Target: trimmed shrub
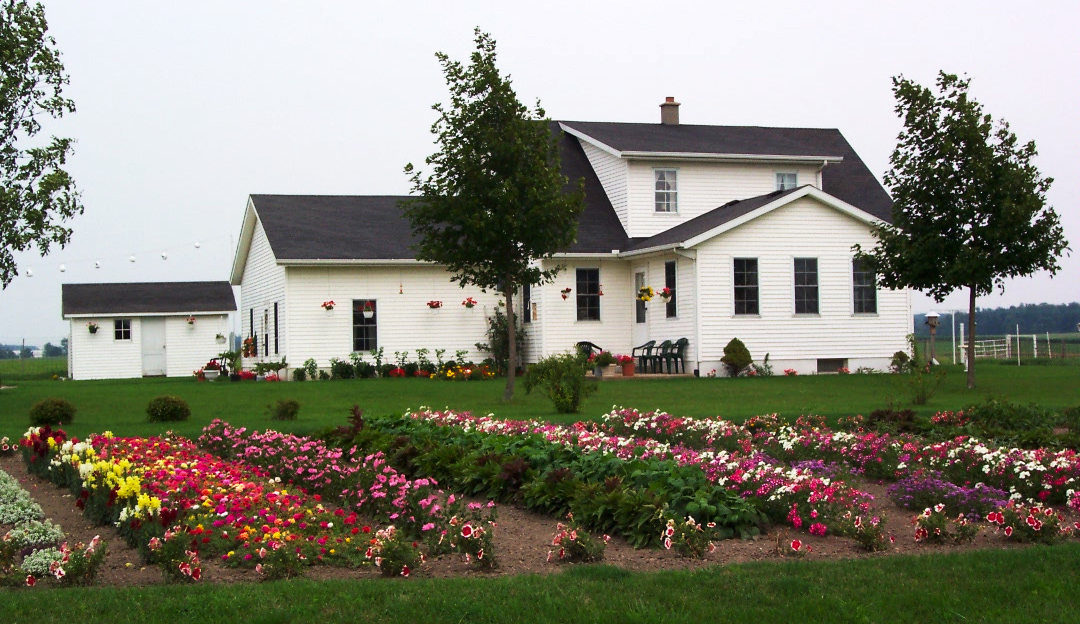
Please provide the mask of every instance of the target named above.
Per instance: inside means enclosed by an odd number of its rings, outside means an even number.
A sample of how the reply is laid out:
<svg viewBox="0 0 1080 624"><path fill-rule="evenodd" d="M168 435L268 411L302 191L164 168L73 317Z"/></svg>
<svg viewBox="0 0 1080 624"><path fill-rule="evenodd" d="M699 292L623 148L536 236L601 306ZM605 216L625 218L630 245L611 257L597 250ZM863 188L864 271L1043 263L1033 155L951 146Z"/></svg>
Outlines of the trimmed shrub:
<svg viewBox="0 0 1080 624"><path fill-rule="evenodd" d="M46 398L33 405L29 413L31 424L35 426L69 424L73 421L76 410L74 406L66 400L61 398Z"/></svg>
<svg viewBox="0 0 1080 624"><path fill-rule="evenodd" d="M336 358L331 358L331 370L330 374L333 380L352 379L355 375L355 370L354 365L349 362L343 361Z"/></svg>
<svg viewBox="0 0 1080 624"><path fill-rule="evenodd" d="M300 403L293 399L279 399L276 404L267 406L272 420L296 420L300 407Z"/></svg>
<svg viewBox="0 0 1080 624"><path fill-rule="evenodd" d="M307 374L305 368L295 368L292 373L292 380L298 382L302 382L307 380Z"/></svg>
<svg viewBox="0 0 1080 624"><path fill-rule="evenodd" d="M573 413L578 411L582 400L597 391L597 385L584 377L591 366L585 359L572 353L553 354L529 366L524 382L526 392L530 393L535 387L542 386L546 391L548 396L553 402L558 413Z"/></svg>
<svg viewBox="0 0 1080 624"><path fill-rule="evenodd" d="M190 415L190 409L186 401L178 397L172 396L159 396L150 401L146 410L148 422L166 422L183 421L188 419Z"/></svg>
<svg viewBox="0 0 1080 624"><path fill-rule="evenodd" d="M721 360L728 370L729 376L736 377L744 369L751 365L753 360L749 351L743 342L737 338L733 338L724 348L724 354Z"/></svg>

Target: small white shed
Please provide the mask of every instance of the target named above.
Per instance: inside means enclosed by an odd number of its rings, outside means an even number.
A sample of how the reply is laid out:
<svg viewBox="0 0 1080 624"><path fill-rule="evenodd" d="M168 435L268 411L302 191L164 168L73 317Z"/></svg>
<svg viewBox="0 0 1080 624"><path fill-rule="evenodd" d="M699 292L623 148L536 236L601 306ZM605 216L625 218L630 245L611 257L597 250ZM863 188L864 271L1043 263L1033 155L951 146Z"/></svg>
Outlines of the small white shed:
<svg viewBox="0 0 1080 624"><path fill-rule="evenodd" d="M225 339L229 334L229 315L237 309L231 285L224 281L214 282L175 282L87 284L63 284L62 289L63 318L70 321L68 360L69 377L80 380L156 376L180 377L187 376L228 347Z"/></svg>

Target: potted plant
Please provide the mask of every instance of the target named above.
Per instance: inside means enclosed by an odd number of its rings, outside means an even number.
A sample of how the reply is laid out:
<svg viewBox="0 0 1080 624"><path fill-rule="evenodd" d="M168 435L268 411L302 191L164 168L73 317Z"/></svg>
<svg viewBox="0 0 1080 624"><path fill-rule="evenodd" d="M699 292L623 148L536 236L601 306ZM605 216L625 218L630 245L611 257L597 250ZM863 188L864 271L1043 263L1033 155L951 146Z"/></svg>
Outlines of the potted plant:
<svg viewBox="0 0 1080 624"><path fill-rule="evenodd" d="M226 342L226 338L225 335L221 333L217 333L215 337L216 342L220 344L224 344Z"/></svg>
<svg viewBox="0 0 1080 624"><path fill-rule="evenodd" d="M642 286L639 290L637 298L641 301L646 302L650 301L655 295L654 289L650 286Z"/></svg>
<svg viewBox="0 0 1080 624"><path fill-rule="evenodd" d="M91 334L95 334L98 332L99 326L96 322L89 322L87 325L89 333Z"/></svg>
<svg viewBox="0 0 1080 624"><path fill-rule="evenodd" d="M243 340L242 345L242 353L243 357L251 357L255 356L256 347L255 343L255 339L252 335Z"/></svg>
<svg viewBox="0 0 1080 624"><path fill-rule="evenodd" d="M189 315L185 320L188 325L193 328L196 320L194 316L193 315Z"/></svg>
<svg viewBox="0 0 1080 624"><path fill-rule="evenodd" d="M671 288L665 286L659 293L660 297L662 298L665 303L669 302L673 295L674 294Z"/></svg>
<svg viewBox="0 0 1080 624"><path fill-rule="evenodd" d="M325 301L320 304L322 308L323 308L327 311L331 311L335 308L335 303L332 299L328 301Z"/></svg>
<svg viewBox="0 0 1080 624"><path fill-rule="evenodd" d="M463 306L468 309L471 309L477 305L477 303L475 299L471 297L467 297L462 303Z"/></svg>
<svg viewBox="0 0 1080 624"><path fill-rule="evenodd" d="M616 362L615 358L610 352L603 351L590 354L589 361L594 366L594 375L598 378L602 378L605 372L610 374Z"/></svg>
<svg viewBox="0 0 1080 624"><path fill-rule="evenodd" d="M213 358L203 368L203 375L208 380L214 380L221 374L221 367L217 358Z"/></svg>
<svg viewBox="0 0 1080 624"><path fill-rule="evenodd" d="M442 307L442 301L438 300L432 300L428 301L426 305L431 309L438 309Z"/></svg>
<svg viewBox="0 0 1080 624"><path fill-rule="evenodd" d="M564 300L566 300L571 292L571 288L568 287L561 290L561 295Z"/></svg>
<svg viewBox="0 0 1080 624"><path fill-rule="evenodd" d="M374 315L374 308L371 302L365 302L362 311L364 318L370 320Z"/></svg>
<svg viewBox="0 0 1080 624"><path fill-rule="evenodd" d="M633 377L635 370L635 359L630 355L616 355L616 360L622 369L622 373L624 377Z"/></svg>

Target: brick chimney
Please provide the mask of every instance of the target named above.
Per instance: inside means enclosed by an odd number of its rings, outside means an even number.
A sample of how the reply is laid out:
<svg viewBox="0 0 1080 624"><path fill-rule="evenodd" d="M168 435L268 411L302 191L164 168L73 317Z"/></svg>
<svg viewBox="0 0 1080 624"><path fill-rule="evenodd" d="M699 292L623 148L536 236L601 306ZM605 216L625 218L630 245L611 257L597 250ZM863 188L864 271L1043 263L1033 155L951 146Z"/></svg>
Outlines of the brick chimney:
<svg viewBox="0 0 1080 624"><path fill-rule="evenodd" d="M661 111L661 125L679 125L679 108L680 104L676 102L674 96L666 97L665 102L660 105Z"/></svg>

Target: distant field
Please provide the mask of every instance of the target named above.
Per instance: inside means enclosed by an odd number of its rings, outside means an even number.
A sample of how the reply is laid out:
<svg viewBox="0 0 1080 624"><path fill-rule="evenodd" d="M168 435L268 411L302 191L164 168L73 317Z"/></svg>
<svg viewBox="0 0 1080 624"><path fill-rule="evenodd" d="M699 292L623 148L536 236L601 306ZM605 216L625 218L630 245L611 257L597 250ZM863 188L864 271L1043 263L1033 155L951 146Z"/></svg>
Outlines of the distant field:
<svg viewBox="0 0 1080 624"><path fill-rule="evenodd" d="M52 379L53 375L62 376L67 376L67 356L62 357L17 359L8 359L0 360L0 381L7 385L14 381L33 379Z"/></svg>
<svg viewBox="0 0 1080 624"><path fill-rule="evenodd" d="M58 381L31 379L14 383L17 387L0 392L0 435L21 435L28 426L28 409L41 398L55 396L69 399L78 410L74 424L66 429L78 435L109 429L121 435L150 435L169 428L194 437L212 418L222 418L234 424L259 428L276 427L303 433L343 423L352 405L358 405L368 413L399 413L422 406L445 407L518 419L531 418L563 422L596 419L616 405L646 410L660 409L681 416L721 416L738 422L756 414L775 413L791 420L803 414L818 414L833 420L845 415L862 414L891 405L904 406L909 402L908 376L877 374L725 379L633 379L600 382L598 392L585 401L579 415L555 414L549 400L537 392L527 396L520 387L513 403L501 402L503 380L480 382L451 382L416 379L388 379L306 382L199 382L189 378L88 381ZM1069 366L1014 366L981 362L977 367L978 388L968 391L961 367L946 366L946 380L928 405L914 407L920 413L961 409L988 396L1003 396L1020 403L1035 402L1053 408L1080 406L1080 368ZM190 421L169 426L145 423L145 407L151 398L161 395L177 395L189 402L193 413ZM271 422L266 407L282 398L296 399L302 404L297 422Z"/></svg>

